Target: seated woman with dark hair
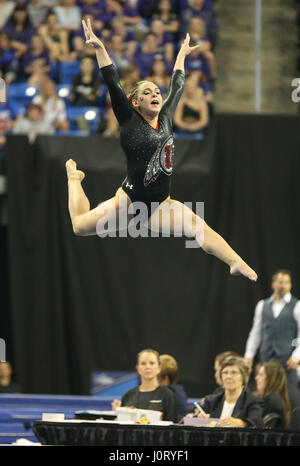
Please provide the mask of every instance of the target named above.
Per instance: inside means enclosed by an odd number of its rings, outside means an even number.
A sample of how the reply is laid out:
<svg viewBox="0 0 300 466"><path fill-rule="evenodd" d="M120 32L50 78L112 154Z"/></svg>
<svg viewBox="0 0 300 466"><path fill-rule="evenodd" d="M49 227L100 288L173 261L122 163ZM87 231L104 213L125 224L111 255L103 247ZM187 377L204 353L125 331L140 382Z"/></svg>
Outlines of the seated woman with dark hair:
<svg viewBox="0 0 300 466"><path fill-rule="evenodd" d="M198 83L195 77L187 77L185 84L185 88L181 99L179 102L174 114L174 123L177 132L195 133L200 132L209 124L209 112L207 103L203 95L203 91L198 87Z"/></svg>
<svg viewBox="0 0 300 466"><path fill-rule="evenodd" d="M249 370L243 358L235 357L224 359L220 369L220 379L224 388L224 392L205 396L204 402L202 403L202 407L206 414L199 413L197 417L210 417L220 419L218 425L224 427L263 427L263 401L246 391L246 387L249 379Z"/></svg>
<svg viewBox="0 0 300 466"><path fill-rule="evenodd" d="M121 400L115 400L112 404L112 409L115 410L121 406L133 407L139 409L145 409L159 411L163 412L163 420L177 422L178 418L176 407L175 395L168 387L160 386L158 378L161 368L158 351L150 349L145 349L138 353L136 369L140 377L140 385L130 390L124 394Z"/></svg>
<svg viewBox="0 0 300 466"><path fill-rule="evenodd" d="M73 106L99 106L98 100L99 94L100 80L98 74L95 69L95 61L90 57L84 57L80 63L80 74L73 77L72 88L69 100Z"/></svg>
<svg viewBox="0 0 300 466"><path fill-rule="evenodd" d="M287 427L290 421L291 409L286 378L285 368L277 361L273 359L260 365L258 369L255 377L257 388L257 394L264 400L264 409L263 414L265 420L267 415L275 415L277 418L276 427Z"/></svg>

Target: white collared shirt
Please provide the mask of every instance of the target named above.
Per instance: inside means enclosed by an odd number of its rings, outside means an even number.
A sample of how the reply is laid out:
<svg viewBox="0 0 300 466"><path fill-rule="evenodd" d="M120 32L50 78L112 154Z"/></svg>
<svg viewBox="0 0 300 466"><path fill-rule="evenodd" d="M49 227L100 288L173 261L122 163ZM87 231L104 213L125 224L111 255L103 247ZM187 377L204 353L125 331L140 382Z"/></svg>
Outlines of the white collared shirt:
<svg viewBox="0 0 300 466"><path fill-rule="evenodd" d="M247 340L245 353L244 358L254 358L255 355L260 345L261 341L261 337L262 315L263 310L264 300L260 300L257 304L255 310L254 318L252 327ZM294 308L293 313L294 319L296 320L298 328L297 337L297 341L293 343L295 343L295 349L292 354L293 359L296 361L300 361L300 301L298 300ZM290 302L292 296L289 291L280 301L274 301L274 297L273 295L269 298L273 301L272 305L273 315L275 319L280 315L280 313L286 304Z"/></svg>

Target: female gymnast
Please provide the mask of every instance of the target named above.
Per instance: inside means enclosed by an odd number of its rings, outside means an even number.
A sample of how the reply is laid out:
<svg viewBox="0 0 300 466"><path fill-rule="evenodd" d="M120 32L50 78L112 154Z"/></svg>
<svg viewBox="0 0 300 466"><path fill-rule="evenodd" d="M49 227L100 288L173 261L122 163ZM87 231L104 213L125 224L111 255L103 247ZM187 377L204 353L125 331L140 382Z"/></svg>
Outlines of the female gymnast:
<svg viewBox="0 0 300 466"><path fill-rule="evenodd" d="M178 229L189 237L193 237L204 251L217 257L228 265L232 275L243 275L253 281L257 281L257 275L228 244L219 234L214 231L190 209L182 203L170 197L170 183L173 165L174 149L172 126L173 115L183 90L185 77L184 68L185 57L196 48L189 45L190 40L189 33L182 44L177 56L167 96L164 103L157 84L147 81L137 82L128 99L120 83L118 74L103 44L93 32L89 19L83 26L87 43L95 47L98 64L110 94L113 109L120 126L120 142L127 158L127 176L115 196L90 211L90 204L81 185L85 173L77 169L77 163L70 158L66 163L68 182L68 205L74 233L83 236L99 234L110 216L119 217L123 209L127 211L131 203L142 202L150 209L154 202L159 204L155 211L151 210L147 221L150 230L163 231L167 228L176 235ZM172 210L172 215L163 215L165 206Z"/></svg>

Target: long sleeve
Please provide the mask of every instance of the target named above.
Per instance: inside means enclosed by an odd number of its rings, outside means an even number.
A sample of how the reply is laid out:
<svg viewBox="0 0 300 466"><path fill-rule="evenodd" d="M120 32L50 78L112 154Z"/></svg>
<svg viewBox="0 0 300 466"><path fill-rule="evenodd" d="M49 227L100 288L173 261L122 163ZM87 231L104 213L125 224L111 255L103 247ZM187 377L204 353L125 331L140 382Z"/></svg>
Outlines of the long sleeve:
<svg viewBox="0 0 300 466"><path fill-rule="evenodd" d="M252 358L254 357L261 342L261 331L262 317L263 303L263 299L257 303L255 310L254 318L252 327L247 340L246 345L245 353L244 358Z"/></svg>
<svg viewBox="0 0 300 466"><path fill-rule="evenodd" d="M294 317L297 323L298 330L297 337L297 338L294 345L296 347L292 354L293 359L294 359L299 362L300 360L300 301L298 301L295 306L294 309Z"/></svg>
<svg viewBox="0 0 300 466"><path fill-rule="evenodd" d="M169 389L168 388L169 393L164 396L163 407L163 419L167 421L171 421L175 423L179 422L178 421L178 414L176 404L176 400L174 392L173 392Z"/></svg>
<svg viewBox="0 0 300 466"><path fill-rule="evenodd" d="M262 428L263 426L263 408L264 404L262 400L253 396L247 395L248 401L239 416L233 415L233 417L237 417L243 420L247 425L247 427L251 427Z"/></svg>
<svg viewBox="0 0 300 466"><path fill-rule="evenodd" d="M185 73L180 70L175 70L172 75L168 92L168 94L163 104L162 108L161 113L165 113L169 118L172 118L178 103L182 95L184 87L185 77Z"/></svg>
<svg viewBox="0 0 300 466"><path fill-rule="evenodd" d="M113 110L116 117L120 125L121 126L131 115L134 110L131 106L129 101L120 83L119 77L115 66L112 64L101 68L101 70L105 84L107 85L111 100Z"/></svg>

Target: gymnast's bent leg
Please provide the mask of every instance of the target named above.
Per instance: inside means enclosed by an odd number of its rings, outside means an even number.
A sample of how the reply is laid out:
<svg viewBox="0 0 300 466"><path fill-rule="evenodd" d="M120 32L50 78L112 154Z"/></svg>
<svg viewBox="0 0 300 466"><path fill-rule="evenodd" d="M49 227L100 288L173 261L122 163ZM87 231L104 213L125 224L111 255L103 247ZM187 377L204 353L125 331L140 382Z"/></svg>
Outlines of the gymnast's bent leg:
<svg viewBox="0 0 300 466"><path fill-rule="evenodd" d="M71 159L66 162L66 166L68 181L68 206L74 233L79 236L88 236L97 235L101 236L102 233L107 233L106 224L113 225L115 219L115 232L119 229L118 219L120 218L121 210L124 211L124 218L126 219L127 210L130 200L124 191L120 188L114 197L102 203L94 209L90 210L90 203L84 192L81 183L85 176L84 172L77 170L76 162Z"/></svg>
<svg viewBox="0 0 300 466"><path fill-rule="evenodd" d="M206 224L204 220L197 215L188 207L182 203L173 199L167 198L151 216L148 221L149 228L154 231L171 231L175 236L181 233L190 238L193 237L205 252L213 255L227 264L230 268L231 275L243 275L253 281L257 281L257 275L229 245L223 238Z"/></svg>

